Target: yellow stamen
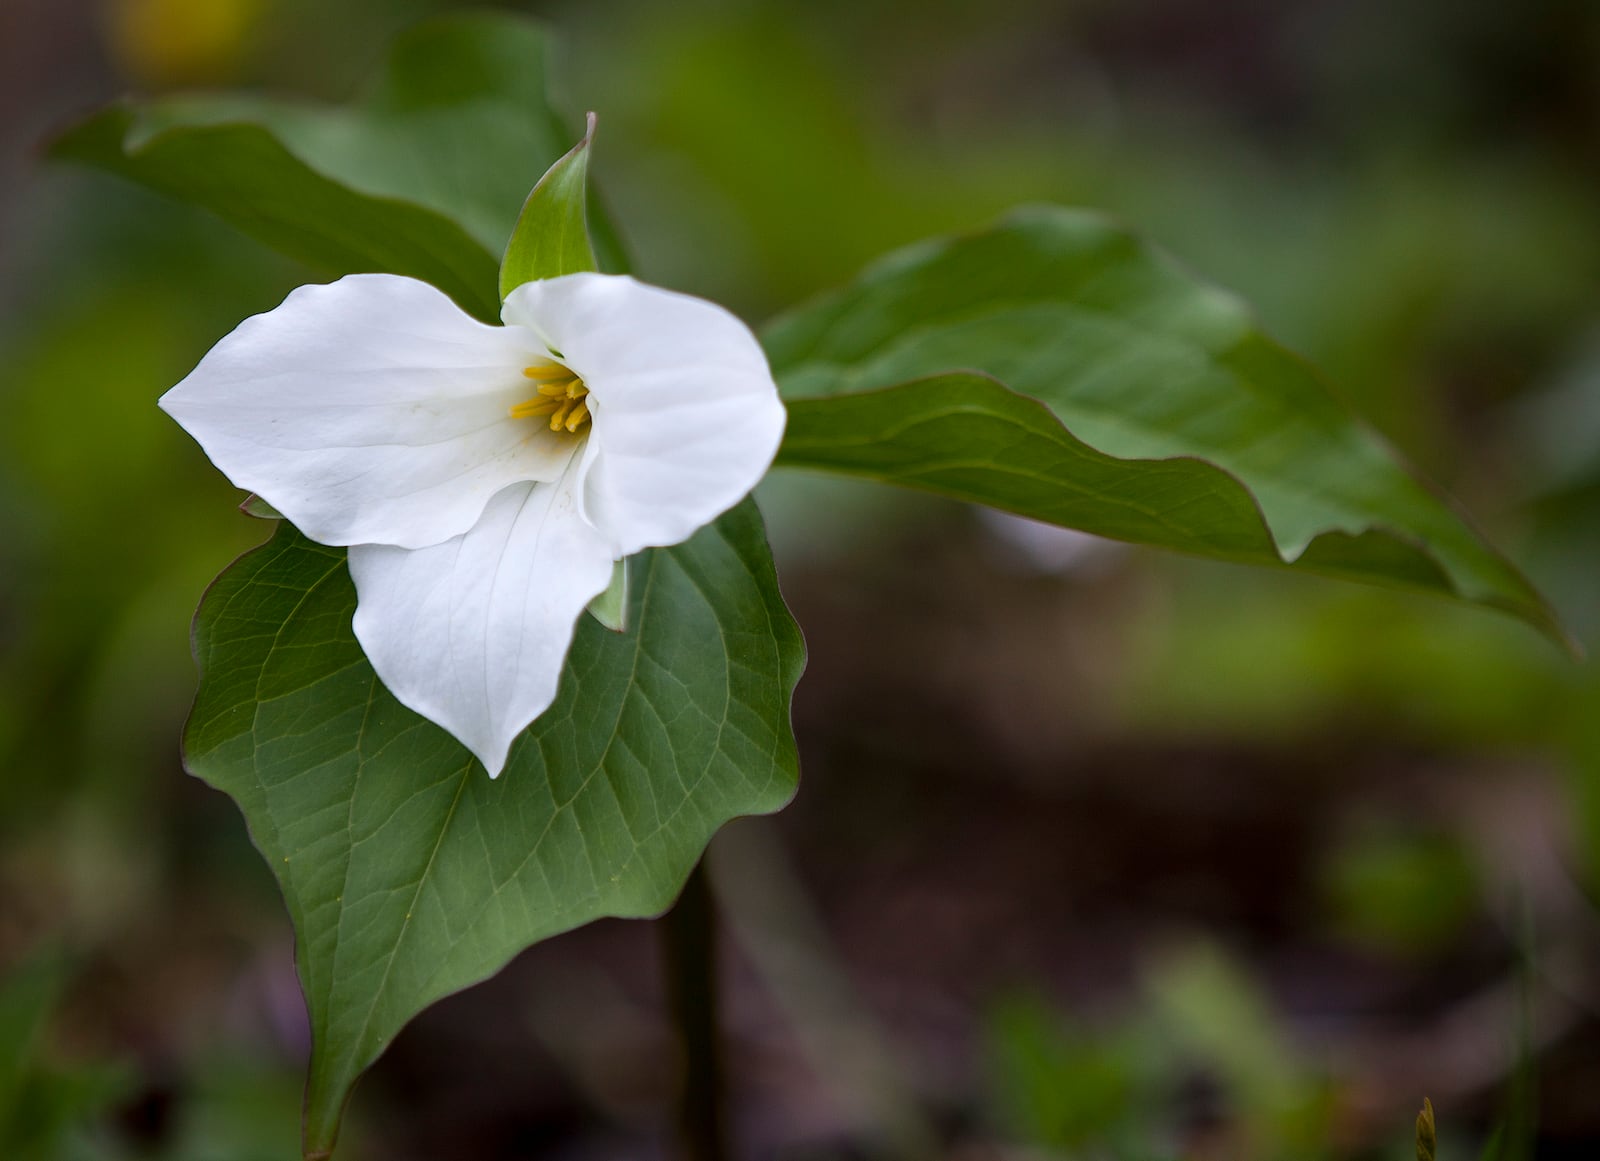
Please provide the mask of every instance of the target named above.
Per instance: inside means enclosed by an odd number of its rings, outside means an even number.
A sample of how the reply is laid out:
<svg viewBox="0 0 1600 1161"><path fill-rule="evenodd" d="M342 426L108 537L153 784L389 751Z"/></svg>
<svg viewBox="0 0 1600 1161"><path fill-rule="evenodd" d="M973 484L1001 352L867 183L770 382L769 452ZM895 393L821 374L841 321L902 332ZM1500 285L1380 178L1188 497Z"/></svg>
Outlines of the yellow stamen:
<svg viewBox="0 0 1600 1161"><path fill-rule="evenodd" d="M517 419L530 418L549 414L561 408L565 403L560 400L548 399L540 397L517 404L510 408L510 416Z"/></svg>
<svg viewBox="0 0 1600 1161"><path fill-rule="evenodd" d="M561 365L525 367L524 376L538 383L536 396L509 408L511 417L519 419L549 416L549 429L554 432L577 433L590 419L589 407L583 401L590 391L578 374Z"/></svg>

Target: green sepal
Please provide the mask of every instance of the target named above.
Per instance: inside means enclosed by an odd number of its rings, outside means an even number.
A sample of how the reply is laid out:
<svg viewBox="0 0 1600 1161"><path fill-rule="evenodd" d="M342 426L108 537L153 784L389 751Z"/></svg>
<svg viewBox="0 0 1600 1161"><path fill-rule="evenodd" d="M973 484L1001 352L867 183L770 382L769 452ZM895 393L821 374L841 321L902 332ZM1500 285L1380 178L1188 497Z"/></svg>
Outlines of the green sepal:
<svg viewBox="0 0 1600 1161"><path fill-rule="evenodd" d="M252 492L239 506L240 511L247 515L257 519L270 520L284 520L283 514L261 496Z"/></svg>
<svg viewBox="0 0 1600 1161"><path fill-rule="evenodd" d="M513 290L527 282L598 269L587 226L587 175L589 150L596 128L596 114L588 113L585 136L550 167L528 195L503 255L499 272L499 294L503 301Z"/></svg>
<svg viewBox="0 0 1600 1161"><path fill-rule="evenodd" d="M628 594L628 561L624 559L615 562L612 577L607 589L591 601L587 611L606 628L614 632L625 632L627 628Z"/></svg>

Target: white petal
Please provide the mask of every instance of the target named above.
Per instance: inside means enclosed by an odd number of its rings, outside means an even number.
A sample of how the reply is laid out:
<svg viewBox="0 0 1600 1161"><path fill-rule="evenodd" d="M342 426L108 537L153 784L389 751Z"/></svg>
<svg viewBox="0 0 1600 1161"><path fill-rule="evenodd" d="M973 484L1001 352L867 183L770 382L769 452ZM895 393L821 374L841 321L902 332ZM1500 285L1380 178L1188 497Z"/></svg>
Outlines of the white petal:
<svg viewBox="0 0 1600 1161"><path fill-rule="evenodd" d="M525 284L508 297L502 314L507 323L529 328L558 351L589 387L593 429L586 455L582 496L585 515L610 537L619 557L646 547L676 544L744 497L768 470L781 438L786 417L763 352L749 328L727 310L706 301L644 285L624 276L577 274Z"/></svg>
<svg viewBox="0 0 1600 1161"><path fill-rule="evenodd" d="M576 622L588 603L611 581L612 558L606 542L577 512L571 485L577 474L575 458L560 483L516 484L496 494L471 530L439 545L413 550L384 545L355 545L349 550L349 568L359 596L354 621L355 634L383 682L401 702L449 731L479 758L493 778L503 769L512 740L552 702Z"/></svg>
<svg viewBox="0 0 1600 1161"><path fill-rule="evenodd" d="M483 325L466 315L443 293L420 281L391 275L357 274L328 285L301 286L273 311L248 319L216 345L190 374L159 401L235 485L261 495L308 536L325 544L379 543L415 547L438 543L471 527L495 493L520 480L554 480L567 461L572 445L535 423L509 419L508 407L532 394L521 370L544 352L533 336L517 329Z"/></svg>

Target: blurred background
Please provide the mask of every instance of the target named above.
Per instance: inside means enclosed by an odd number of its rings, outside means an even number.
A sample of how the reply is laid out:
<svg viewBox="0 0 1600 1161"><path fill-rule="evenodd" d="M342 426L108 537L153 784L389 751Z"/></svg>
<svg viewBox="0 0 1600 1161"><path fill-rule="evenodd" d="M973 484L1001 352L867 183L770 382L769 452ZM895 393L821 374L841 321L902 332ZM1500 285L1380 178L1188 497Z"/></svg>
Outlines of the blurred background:
<svg viewBox="0 0 1600 1161"><path fill-rule="evenodd" d="M1410 1159L1413 1116L1432 1097L1445 1159L1600 1156L1600 676L1506 619L1405 596L1158 555L861 484L776 474L761 490L787 594L811 647L795 710L804 773L798 801L777 818L734 823L714 844L735 1153L741 1158ZM1600 9L1592 0L985 0L679 0L519 4L561 32L560 106L602 117L593 170L647 280L716 298L756 323L897 245L1043 200L1104 207L1256 305L1270 331L1324 368L1348 402L1463 504L1552 597L1592 653L1600 644ZM343 101L401 26L451 5L430 0L0 0L0 1155L18 1158L286 1158L296 1156L305 1031L286 914L232 804L181 773L176 743L195 680L184 628L207 580L265 532L153 400L238 321L316 277L203 215L97 174L40 165L36 146L54 129L118 94L228 85ZM661 997L657 925L606 921L533 948L497 978L420 1016L358 1089L340 1156L371 1160L666 1157L681 1060Z"/></svg>

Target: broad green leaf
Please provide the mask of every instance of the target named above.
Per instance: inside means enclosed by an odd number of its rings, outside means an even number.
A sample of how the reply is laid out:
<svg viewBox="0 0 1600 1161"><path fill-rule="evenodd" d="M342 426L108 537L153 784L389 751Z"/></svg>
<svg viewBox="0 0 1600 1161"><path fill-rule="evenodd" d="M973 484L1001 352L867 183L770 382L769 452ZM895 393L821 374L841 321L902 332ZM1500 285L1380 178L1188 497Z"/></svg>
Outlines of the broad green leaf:
<svg viewBox="0 0 1600 1161"><path fill-rule="evenodd" d="M648 916L667 908L715 829L733 816L774 811L791 797L798 773L787 705L804 660L801 639L782 602L759 514L749 500L680 546L649 551L634 560L629 633L617 634L581 619L555 704L517 740L503 775L492 781L454 738L395 702L372 672L350 630L354 598L342 551L311 543L283 521L269 543L245 556L216 581L197 615L195 641L203 680L184 743L189 770L236 799L286 898L297 935L298 966L312 1021L313 1053L306 1102L306 1151L315 1157L330 1151L351 1085L413 1015L432 1001L494 973L526 945L602 916Z"/></svg>
<svg viewBox="0 0 1600 1161"><path fill-rule="evenodd" d="M499 289L502 300L520 285L530 281L598 269L588 233L586 208L588 153L595 131L595 115L588 116L585 136L546 172L529 194L505 250L499 270Z"/></svg>
<svg viewBox="0 0 1600 1161"><path fill-rule="evenodd" d="M1092 213L1034 207L976 235L913 246L870 269L853 284L779 319L767 328L763 339L791 411L780 464L845 472L913 486L1123 540L1453 596L1515 614L1564 643L1565 637L1551 609L1515 568L1483 540L1448 502L1409 472L1390 449L1334 399L1308 365L1263 335L1238 299L1196 280L1130 234Z"/></svg>
<svg viewBox="0 0 1600 1161"><path fill-rule="evenodd" d="M170 129L137 143L141 114L130 105L112 106L56 142L54 156L93 164L173 197L201 205L277 251L335 275L356 272L394 273L424 279L450 295L463 309L487 321L496 317L492 255L447 217L412 203L360 193L304 164L269 131L256 124L227 124Z"/></svg>
<svg viewBox="0 0 1600 1161"><path fill-rule="evenodd" d="M111 106L58 139L53 154L107 169L174 197L202 205L273 248L333 273L376 271L411 275L435 284L480 318L497 317L496 261L528 191L571 140L546 99L547 38L537 24L510 15L484 13L444 17L423 23L397 39L377 80L361 98L345 108L246 96L181 96ZM606 269L621 269L619 248L603 214L590 211Z"/></svg>

